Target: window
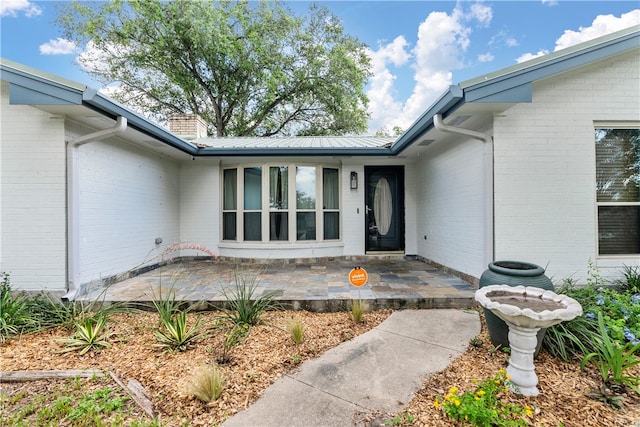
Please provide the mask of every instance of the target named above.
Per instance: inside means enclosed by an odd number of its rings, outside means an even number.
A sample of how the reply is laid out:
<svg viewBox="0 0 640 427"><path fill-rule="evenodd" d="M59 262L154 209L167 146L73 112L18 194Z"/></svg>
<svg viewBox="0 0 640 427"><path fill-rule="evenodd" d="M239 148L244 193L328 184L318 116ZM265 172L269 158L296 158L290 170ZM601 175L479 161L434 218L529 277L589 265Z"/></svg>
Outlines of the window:
<svg viewBox="0 0 640 427"><path fill-rule="evenodd" d="M237 169L227 169L223 171L223 240L237 240L237 235Z"/></svg>
<svg viewBox="0 0 640 427"><path fill-rule="evenodd" d="M296 167L296 227L297 240L316 240L316 167Z"/></svg>
<svg viewBox="0 0 640 427"><path fill-rule="evenodd" d="M596 191L597 199L598 251L600 255L640 255L640 128L595 128L596 165Z"/></svg>
<svg viewBox="0 0 640 427"><path fill-rule="evenodd" d="M324 240L339 239L339 178L338 169L324 168L323 171L323 204Z"/></svg>
<svg viewBox="0 0 640 427"><path fill-rule="evenodd" d="M262 174L262 167L244 168L244 214L243 218L244 228L244 240L251 241L262 241L261 224L262 194L261 190Z"/></svg>
<svg viewBox="0 0 640 427"><path fill-rule="evenodd" d="M269 194L270 240L274 241L281 240L288 240L288 166L273 166L269 168Z"/></svg>
<svg viewBox="0 0 640 427"><path fill-rule="evenodd" d="M228 168L223 170L223 199L222 228L223 240L255 242L284 241L286 242L336 240L340 239L340 180L339 169L317 165L270 164L265 165Z"/></svg>

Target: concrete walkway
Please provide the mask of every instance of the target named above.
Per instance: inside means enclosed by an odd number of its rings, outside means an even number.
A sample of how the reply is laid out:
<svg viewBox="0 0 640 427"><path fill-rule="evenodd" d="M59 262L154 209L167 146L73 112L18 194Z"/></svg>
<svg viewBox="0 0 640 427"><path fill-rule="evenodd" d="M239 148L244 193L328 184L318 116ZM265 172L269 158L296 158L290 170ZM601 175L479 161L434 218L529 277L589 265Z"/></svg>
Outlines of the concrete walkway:
<svg viewBox="0 0 640 427"><path fill-rule="evenodd" d="M372 330L326 352L318 358L305 362L295 371L281 378L265 391L262 397L246 410L237 414L223 423L223 427L317 426L328 427L355 426L368 415L379 413L396 414L407 404L429 376L446 368L450 362L465 351L471 339L481 332L479 313L471 310L434 309L430 310L396 310L388 319Z"/></svg>

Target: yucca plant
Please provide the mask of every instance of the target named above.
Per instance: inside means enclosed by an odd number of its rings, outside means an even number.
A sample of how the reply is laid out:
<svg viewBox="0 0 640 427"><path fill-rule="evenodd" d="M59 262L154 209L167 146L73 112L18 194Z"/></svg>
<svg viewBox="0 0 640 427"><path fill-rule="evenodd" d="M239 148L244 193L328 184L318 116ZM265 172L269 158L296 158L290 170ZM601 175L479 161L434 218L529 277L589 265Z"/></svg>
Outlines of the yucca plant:
<svg viewBox="0 0 640 427"><path fill-rule="evenodd" d="M223 375L220 369L216 366L206 366L197 370L192 377L187 389L187 393L205 403L217 400L221 396L224 389L225 383Z"/></svg>
<svg viewBox="0 0 640 427"><path fill-rule="evenodd" d="M173 317L180 312L180 302L176 298L176 294L172 283L167 292L163 296L162 285L159 286L157 295L154 290L152 300L155 308L159 315L160 319L160 325L170 321L172 317Z"/></svg>
<svg viewBox="0 0 640 427"><path fill-rule="evenodd" d="M258 280L256 275L248 277L236 271L233 289L226 289L223 287L222 291L227 303L227 307L223 310L227 319L235 324L240 324L245 323L252 326L256 325L260 322L262 314L269 310L276 310L281 308L281 304L275 300L277 293L276 291L270 291L258 296L255 295L258 285Z"/></svg>
<svg viewBox="0 0 640 427"><path fill-rule="evenodd" d="M99 351L112 345L108 341L108 333L106 329L107 317L98 315L86 317L75 324L76 332L72 337L57 340L68 346L62 352L79 351L80 356L91 350Z"/></svg>
<svg viewBox="0 0 640 427"><path fill-rule="evenodd" d="M167 319L161 319L162 323L161 327L153 332L158 342L157 346L165 348L171 351L181 352L186 350L206 335L206 331L199 319L189 328L187 321L187 312L181 311Z"/></svg>

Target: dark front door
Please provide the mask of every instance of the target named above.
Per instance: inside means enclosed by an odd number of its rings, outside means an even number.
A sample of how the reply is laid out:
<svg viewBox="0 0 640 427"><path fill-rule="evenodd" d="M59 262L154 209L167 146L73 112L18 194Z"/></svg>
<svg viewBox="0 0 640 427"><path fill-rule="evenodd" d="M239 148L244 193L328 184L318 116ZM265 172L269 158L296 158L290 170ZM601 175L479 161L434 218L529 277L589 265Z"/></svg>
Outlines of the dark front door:
<svg viewBox="0 0 640 427"><path fill-rule="evenodd" d="M366 239L365 248L367 252L393 252L404 251L405 247L404 212L404 168L400 166L366 166L365 171L365 180L366 184L365 195Z"/></svg>

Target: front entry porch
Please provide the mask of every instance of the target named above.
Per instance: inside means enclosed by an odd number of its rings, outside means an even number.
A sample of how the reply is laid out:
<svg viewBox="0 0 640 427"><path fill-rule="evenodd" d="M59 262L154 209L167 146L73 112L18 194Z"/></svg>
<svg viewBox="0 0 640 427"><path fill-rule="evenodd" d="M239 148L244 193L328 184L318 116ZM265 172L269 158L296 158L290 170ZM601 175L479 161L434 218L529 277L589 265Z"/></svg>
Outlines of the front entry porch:
<svg viewBox="0 0 640 427"><path fill-rule="evenodd" d="M259 296L266 292L275 291L278 299L288 308L315 311L339 311L347 309L351 300L362 299L368 303L370 309L435 308L465 308L478 306L473 297L477 286L448 274L420 260L400 255L375 256L312 259L271 260L267 263L236 259L183 261L170 264L108 286L91 289L77 299L88 300L100 299L106 302L123 302L150 303L159 293L158 285L162 284L162 296L170 289L176 290L176 300L205 302L212 306L220 305L226 300L222 289L232 290L236 271L247 279L257 278L254 296ZM363 268L368 272L368 282L359 288L349 284L349 272L356 266Z"/></svg>

